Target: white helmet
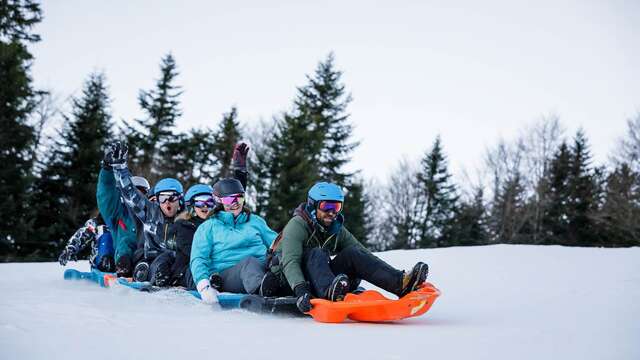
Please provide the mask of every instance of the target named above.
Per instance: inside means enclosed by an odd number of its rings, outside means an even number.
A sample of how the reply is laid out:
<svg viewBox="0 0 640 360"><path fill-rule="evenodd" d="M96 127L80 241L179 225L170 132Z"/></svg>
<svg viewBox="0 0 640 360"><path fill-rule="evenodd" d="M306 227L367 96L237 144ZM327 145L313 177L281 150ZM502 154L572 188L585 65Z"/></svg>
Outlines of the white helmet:
<svg viewBox="0 0 640 360"><path fill-rule="evenodd" d="M150 188L150 184L149 183L144 177L138 176L133 176L132 175L131 180L134 186L138 188L144 188L146 193L147 192L148 192Z"/></svg>

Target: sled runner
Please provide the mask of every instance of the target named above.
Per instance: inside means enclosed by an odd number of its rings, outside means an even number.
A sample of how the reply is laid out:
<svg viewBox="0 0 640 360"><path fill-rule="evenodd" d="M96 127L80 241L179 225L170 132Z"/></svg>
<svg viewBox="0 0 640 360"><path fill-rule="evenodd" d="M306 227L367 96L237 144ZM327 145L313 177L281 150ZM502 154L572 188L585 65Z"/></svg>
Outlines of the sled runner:
<svg viewBox="0 0 640 360"><path fill-rule="evenodd" d="M410 317L420 316L427 312L440 294L439 290L429 283L425 283L421 288L408 294L397 300L389 299L378 292L373 290L367 290L359 294L347 294L344 300L339 302L333 302L322 299L312 299L313 308L309 313L316 321L332 323L339 323L348 318L355 321L370 322L381 322L398 320Z"/></svg>
<svg viewBox="0 0 640 360"><path fill-rule="evenodd" d="M220 293L218 296L220 306L224 309L243 309L252 312L258 313L285 314L303 316L297 309L295 304L296 300L294 297L273 297L267 298L256 295L229 293ZM64 280L88 280L96 283L103 287L107 288L116 285L120 285L143 292L174 291L178 291L187 293L199 299L201 295L195 290L189 290L177 287L173 288L169 288L159 287L152 285L148 282L136 282L129 278L118 278L115 274L102 272L94 268L89 272L84 272L73 269L65 269L64 276Z"/></svg>

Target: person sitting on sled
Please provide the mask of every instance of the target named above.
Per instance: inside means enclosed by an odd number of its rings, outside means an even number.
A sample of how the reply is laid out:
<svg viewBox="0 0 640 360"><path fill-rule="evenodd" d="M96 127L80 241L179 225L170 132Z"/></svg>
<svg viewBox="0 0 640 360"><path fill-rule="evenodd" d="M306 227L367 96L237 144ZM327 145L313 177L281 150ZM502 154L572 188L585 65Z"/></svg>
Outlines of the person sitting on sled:
<svg viewBox="0 0 640 360"><path fill-rule="evenodd" d="M361 279L401 297L416 289L425 282L428 274L428 267L426 263L418 262L409 273L394 268L368 251L343 225L344 219L342 212L344 204L344 196L342 190L335 184L324 182L318 182L310 189L306 203L302 203L294 212L294 216L284 228L281 237L273 244L274 255L270 263L270 270L278 275L280 280L286 280L297 298L296 305L301 312L305 313L311 310L312 306L310 300L313 296L334 301L341 301L347 293L356 289Z"/></svg>
<svg viewBox="0 0 640 360"><path fill-rule="evenodd" d="M172 265L171 272L172 276L171 285L176 286L182 286L188 288L194 288L192 275L189 267L192 244L194 235L198 227L207 219L210 212L215 206L215 201L213 197L213 189L210 185L202 184L197 184L190 187L187 191L185 197L186 210L178 216L171 230L175 233L177 249L175 259Z"/></svg>
<svg viewBox="0 0 640 360"><path fill-rule="evenodd" d="M182 286L188 288L195 289L195 286L189 265L193 239L195 233L198 227L206 220L216 204L213 195L213 189L210 185L202 184L197 184L190 187L185 194L185 200L186 210L178 216L170 231L175 234L177 249L175 259L171 269L172 278L171 285ZM246 174L246 161L249 150L249 146L244 142L240 142L234 146L234 150L232 155L231 168L234 172L240 172L240 174ZM246 187L246 180L246 176L239 176L240 179L245 181L242 185Z"/></svg>
<svg viewBox="0 0 640 360"><path fill-rule="evenodd" d="M87 220L83 226L78 229L70 239L58 259L60 265L64 266L70 261L78 261L78 254L88 246L91 245L91 253L89 260L91 267L104 272L111 272L115 271L114 250L111 233L103 221L99 214Z"/></svg>
<svg viewBox="0 0 640 360"><path fill-rule="evenodd" d="M116 185L113 170L108 162L104 161L98 177L96 195L98 208L106 223L109 227L113 238L115 253L115 271L118 277L132 277L133 264L141 259L143 254L142 245L144 240L141 222L134 216L132 210L126 206ZM133 184L141 193L146 194L151 193L149 183L144 177L134 176L131 179Z"/></svg>
<svg viewBox="0 0 640 360"><path fill-rule="evenodd" d="M196 287L205 303L216 303L218 291L253 294L264 296L273 296L278 290L278 280L265 266L267 251L278 234L269 228L264 219L253 213L245 206L245 190L239 180L226 178L219 181L214 185L214 196L218 204L209 215L209 219L199 226L195 233L192 246L190 267Z"/></svg>

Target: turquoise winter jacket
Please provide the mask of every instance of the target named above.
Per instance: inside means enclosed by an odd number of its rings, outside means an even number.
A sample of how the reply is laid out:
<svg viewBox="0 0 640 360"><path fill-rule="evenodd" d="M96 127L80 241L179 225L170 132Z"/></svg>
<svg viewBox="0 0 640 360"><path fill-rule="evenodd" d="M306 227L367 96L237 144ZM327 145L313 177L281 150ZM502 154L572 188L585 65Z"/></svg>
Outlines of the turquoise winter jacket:
<svg viewBox="0 0 640 360"><path fill-rule="evenodd" d="M195 284L204 279L208 279L211 274L221 272L233 266L248 256L252 256L258 259L264 264L267 251L278 234L270 229L263 218L257 215L242 212L235 220L231 212L220 211L200 225L195 233L192 245L190 265Z"/></svg>
<svg viewBox="0 0 640 360"><path fill-rule="evenodd" d="M96 195L98 208L104 220L111 232L114 243L116 263L123 254L129 256L133 261L133 253L136 249L138 236L137 233L136 222L132 214L121 199L120 192L116 185L114 175L112 170L101 169L99 175Z"/></svg>

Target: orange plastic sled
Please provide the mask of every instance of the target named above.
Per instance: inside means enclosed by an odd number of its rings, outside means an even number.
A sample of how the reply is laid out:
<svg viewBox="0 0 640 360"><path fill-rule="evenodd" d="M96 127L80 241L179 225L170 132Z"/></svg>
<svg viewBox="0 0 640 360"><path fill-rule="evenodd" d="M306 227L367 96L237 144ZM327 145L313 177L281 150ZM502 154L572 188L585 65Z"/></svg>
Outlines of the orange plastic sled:
<svg viewBox="0 0 640 360"><path fill-rule="evenodd" d="M399 299L395 300L387 298L377 291L371 290L367 290L360 294L347 294L344 300L339 302L333 302L322 299L312 299L313 308L309 313L317 322L338 323L342 322L347 318L357 321L366 322L381 322L398 320L410 317L420 316L428 311L440 294L440 291L431 284L427 282L419 289L410 293Z"/></svg>

